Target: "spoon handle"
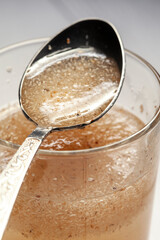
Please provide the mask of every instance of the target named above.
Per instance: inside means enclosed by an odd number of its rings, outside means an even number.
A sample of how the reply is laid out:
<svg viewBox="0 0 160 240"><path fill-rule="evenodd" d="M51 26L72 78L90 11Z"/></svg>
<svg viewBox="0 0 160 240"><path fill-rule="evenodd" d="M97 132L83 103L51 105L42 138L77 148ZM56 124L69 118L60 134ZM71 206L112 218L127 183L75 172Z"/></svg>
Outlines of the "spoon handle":
<svg viewBox="0 0 160 240"><path fill-rule="evenodd" d="M39 127L37 127L26 139L13 157L9 162L7 166L3 171L0 176L0 239L2 239L3 235L14 204L20 188L30 164L36 153L45 136L50 132L50 129L43 129Z"/></svg>

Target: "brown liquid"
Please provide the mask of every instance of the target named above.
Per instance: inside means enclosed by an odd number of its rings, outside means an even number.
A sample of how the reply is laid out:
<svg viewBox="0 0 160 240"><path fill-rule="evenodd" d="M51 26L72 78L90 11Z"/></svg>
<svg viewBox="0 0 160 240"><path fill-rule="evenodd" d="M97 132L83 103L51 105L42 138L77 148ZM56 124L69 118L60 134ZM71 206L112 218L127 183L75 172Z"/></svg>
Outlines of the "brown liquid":
<svg viewBox="0 0 160 240"><path fill-rule="evenodd" d="M108 113L96 122L89 125L82 129L76 129L54 132L51 133L42 143L41 148L49 150L77 150L93 148L98 147L117 142L131 135L141 129L144 125L137 117L126 111L121 108L117 108L113 107ZM9 114L6 121L6 116L1 118L0 125L0 134L1 138L10 142L15 143L20 145L26 138L35 128L34 124L26 119L17 105L13 105L12 110L8 110L4 114Z"/></svg>
<svg viewBox="0 0 160 240"><path fill-rule="evenodd" d="M29 70L24 81L22 89L22 105L27 113L38 125L46 127L64 127L82 124L97 118L103 112L114 97L117 91L120 79L120 75L118 67L115 61L102 55L94 53L90 50L79 49L70 51L66 58L61 59L65 53L59 55L62 57L56 58L57 55L42 59L32 66Z"/></svg>
<svg viewBox="0 0 160 240"><path fill-rule="evenodd" d="M150 213L155 177L155 172L150 163L145 156L145 148L144 141L139 141L113 150L96 152L91 154L81 154L64 156L62 155L38 155L31 165L17 199L6 231L3 240L90 240L147 240ZM87 149L101 146L121 140L134 133L143 127L143 123L135 116L128 112L118 107L114 107L100 120L83 129L78 129L52 133L43 143L42 148L46 149L63 150ZM4 139L20 144L25 138L34 128L33 124L26 120L20 111L15 108L9 109L6 111L1 112L0 131L0 136ZM1 153L0 159L2 169L11 157L14 154L5 148Z"/></svg>

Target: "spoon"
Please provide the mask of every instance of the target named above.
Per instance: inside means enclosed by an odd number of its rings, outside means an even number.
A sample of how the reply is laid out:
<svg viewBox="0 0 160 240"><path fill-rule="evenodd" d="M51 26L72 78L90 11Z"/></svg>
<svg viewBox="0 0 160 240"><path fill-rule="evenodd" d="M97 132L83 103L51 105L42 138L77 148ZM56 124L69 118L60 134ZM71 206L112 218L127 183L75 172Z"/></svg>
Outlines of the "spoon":
<svg viewBox="0 0 160 240"><path fill-rule="evenodd" d="M101 20L90 19L81 21L74 24L64 30L45 44L28 65L21 80L19 90L19 100L21 108L25 116L36 124L36 128L26 139L0 175L0 238L1 240L4 232L11 212L20 188L29 166L44 138L51 132L65 129L83 127L97 120L101 117L113 106L119 95L123 83L125 72L125 56L123 46L119 35L114 26ZM83 114L74 114L67 112L68 115L57 119L62 119L56 122L52 121L49 122L41 121L43 119L35 118L35 114L28 113L28 109L25 104L26 99L24 96L24 88L26 81L30 81L25 77L34 72L34 68L38 65L40 69L44 67L45 64L43 60L47 58L53 57L58 59L75 53L76 52L83 54L99 54L113 58L117 63L120 73L120 78L116 90L113 95L108 101L107 96L107 88L103 99L107 99L102 108L101 105L96 105L96 109L91 112L84 111ZM31 98L29 100L29 105L34 103ZM70 107L68 111L72 110Z"/></svg>

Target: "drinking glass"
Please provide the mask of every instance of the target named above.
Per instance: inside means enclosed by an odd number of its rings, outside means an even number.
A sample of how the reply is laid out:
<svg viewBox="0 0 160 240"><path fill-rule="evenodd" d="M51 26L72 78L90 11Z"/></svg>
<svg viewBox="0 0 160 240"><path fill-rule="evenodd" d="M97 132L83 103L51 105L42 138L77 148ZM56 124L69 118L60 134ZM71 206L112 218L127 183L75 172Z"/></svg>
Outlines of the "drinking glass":
<svg viewBox="0 0 160 240"><path fill-rule="evenodd" d="M36 155L26 175L13 209L4 235L3 240L91 240L147 240L148 238L152 207L159 155L160 115L159 109L160 101L159 95L160 91L160 77L154 68L146 61L132 52L126 50L126 75L123 87L115 106L121 106L135 115L144 122L145 126L140 130L134 134L118 142L108 145L91 149L68 151L39 150ZM18 86L25 68L30 60L36 52L48 39L35 39L10 46L0 50L0 107L8 106L11 102L18 101ZM2 172L6 165L18 148L20 146L0 139L0 172ZM1 111L2 117L5 112Z"/></svg>

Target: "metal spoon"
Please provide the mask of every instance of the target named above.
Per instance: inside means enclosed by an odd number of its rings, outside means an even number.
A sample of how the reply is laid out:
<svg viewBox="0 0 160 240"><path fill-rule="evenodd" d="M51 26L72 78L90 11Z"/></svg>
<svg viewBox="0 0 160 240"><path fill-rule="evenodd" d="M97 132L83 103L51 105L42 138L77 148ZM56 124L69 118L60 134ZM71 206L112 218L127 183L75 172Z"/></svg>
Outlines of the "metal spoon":
<svg viewBox="0 0 160 240"><path fill-rule="evenodd" d="M27 137L0 176L0 239L2 239L9 217L23 180L32 160L45 137L51 132L55 130L60 130L69 128L80 127L87 125L103 116L114 104L120 92L124 78L125 72L125 56L123 46L119 35L114 26L101 20L90 19L78 22L67 28L49 41L36 55L26 69L21 81L19 91L19 97L20 105L26 117L37 125L36 129ZM100 52L115 59L118 65L121 75L118 87L113 97L104 110L96 115L95 117L83 122L79 121L72 125L68 122L57 127L55 126L39 126L39 122L35 122L31 115L29 116L22 102L23 93L22 89L25 81L25 77L30 67L31 67L40 60L47 56L53 55L57 55L63 52L70 53L70 51L78 48L85 49L91 49L96 52Z"/></svg>

